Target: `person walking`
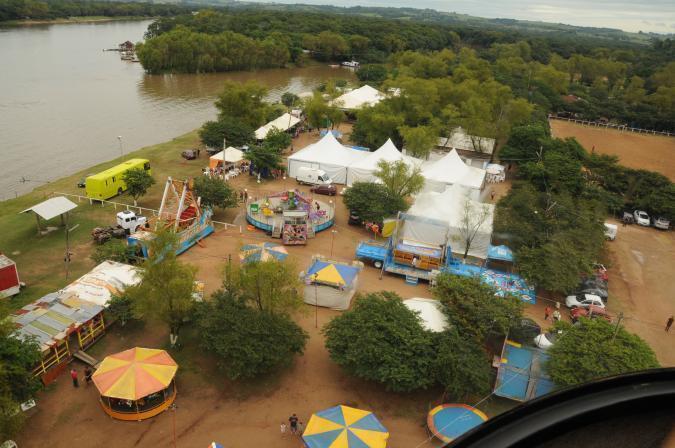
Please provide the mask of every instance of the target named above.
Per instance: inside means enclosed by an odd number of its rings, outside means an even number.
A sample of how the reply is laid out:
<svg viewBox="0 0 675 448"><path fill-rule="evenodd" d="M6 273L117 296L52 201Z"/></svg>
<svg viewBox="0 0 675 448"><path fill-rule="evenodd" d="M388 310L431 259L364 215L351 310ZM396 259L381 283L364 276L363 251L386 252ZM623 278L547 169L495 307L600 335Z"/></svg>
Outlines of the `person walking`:
<svg viewBox="0 0 675 448"><path fill-rule="evenodd" d="M297 433L297 427L299 419L298 418L296 414L294 413L289 419L290 431L293 435Z"/></svg>
<svg viewBox="0 0 675 448"><path fill-rule="evenodd" d="M85 382L87 386L91 383L92 379L93 371L90 366L86 366L84 372L84 374Z"/></svg>
<svg viewBox="0 0 675 448"><path fill-rule="evenodd" d="M78 377L78 373L76 369L74 368L72 368L70 372L71 378L73 383L73 387L77 388L78 386L79 388Z"/></svg>
<svg viewBox="0 0 675 448"><path fill-rule="evenodd" d="M561 314L559 310L557 308L553 313L552 315L555 322L557 322L561 320Z"/></svg>
<svg viewBox="0 0 675 448"><path fill-rule="evenodd" d="M549 320L551 316L552 310L550 306L546 306L545 311L545 320L547 321Z"/></svg>
<svg viewBox="0 0 675 448"><path fill-rule="evenodd" d="M491 195L491 200L494 201L496 193L494 189L492 191L491 189L490 197Z"/></svg>
<svg viewBox="0 0 675 448"><path fill-rule="evenodd" d="M672 314L667 320L666 322L665 331L668 332L669 332L672 325L675 320L675 318Z"/></svg>
<svg viewBox="0 0 675 448"><path fill-rule="evenodd" d="M284 423L286 422L281 422L280 426L280 430L282 438L285 438L287 430L287 425Z"/></svg>

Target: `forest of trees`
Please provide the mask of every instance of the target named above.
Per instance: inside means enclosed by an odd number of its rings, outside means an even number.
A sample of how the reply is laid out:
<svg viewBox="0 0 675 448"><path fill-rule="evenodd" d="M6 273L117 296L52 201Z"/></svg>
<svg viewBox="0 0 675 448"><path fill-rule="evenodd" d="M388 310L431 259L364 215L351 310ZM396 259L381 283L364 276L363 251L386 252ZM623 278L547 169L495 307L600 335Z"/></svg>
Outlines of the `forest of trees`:
<svg viewBox="0 0 675 448"><path fill-rule="evenodd" d="M650 46L618 41L602 47L562 39L558 36L527 35L517 31L507 32L411 20L407 21L339 14L235 8L221 11L208 10L193 14L161 18L150 25L138 53L142 64L148 72L210 72L278 67L291 63L302 66L310 57L319 61L341 61L354 58L371 68L360 76L365 82L378 83L390 78L389 86L396 87L406 76L447 82L448 77L465 88L482 90L495 81L510 88L512 97L526 99L544 112L564 113L588 120L606 119L636 127L660 130L675 130L675 80L674 43L671 39L654 40ZM503 109L480 103L473 103L474 113L500 114L502 123L493 122L493 134L504 136ZM491 102L501 102L499 91L491 91ZM448 98L446 102L454 104L457 98ZM451 115L458 111L446 110Z"/></svg>
<svg viewBox="0 0 675 448"><path fill-rule="evenodd" d="M174 16L195 9L176 4L160 4L141 2L119 2L75 0L50 0L46 1L34 0L0 0L0 22L12 20L47 20L72 17L95 16L118 17L145 17Z"/></svg>

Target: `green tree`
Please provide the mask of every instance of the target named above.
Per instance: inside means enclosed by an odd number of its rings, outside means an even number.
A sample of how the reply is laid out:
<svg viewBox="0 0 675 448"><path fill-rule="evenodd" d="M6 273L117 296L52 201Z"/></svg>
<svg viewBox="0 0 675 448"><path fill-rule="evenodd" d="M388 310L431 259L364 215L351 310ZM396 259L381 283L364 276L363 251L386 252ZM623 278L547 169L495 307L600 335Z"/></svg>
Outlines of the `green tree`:
<svg viewBox="0 0 675 448"><path fill-rule="evenodd" d="M10 439L18 433L24 423L25 417L24 413L20 411L19 404L33 397L40 388L40 383L33 375L32 371L40 361L41 357L39 346L36 341L19 339L14 333L15 329L13 323L8 319L7 312L0 308L0 440Z"/></svg>
<svg viewBox="0 0 675 448"><path fill-rule="evenodd" d="M132 255L128 245L123 240L115 239L114 238L101 245L96 246L90 257L97 265L107 260L123 263L127 263Z"/></svg>
<svg viewBox="0 0 675 448"><path fill-rule="evenodd" d="M272 259L264 261L253 262L235 266L227 265L225 273L224 286L227 291L235 291L239 297L251 306L260 311L275 314L288 314L300 308L303 302L301 295L302 286L296 266L290 260L282 261Z"/></svg>
<svg viewBox="0 0 675 448"><path fill-rule="evenodd" d="M403 116L395 113L387 104L381 102L372 107L365 107L357 112L357 120L353 127L351 138L354 142L365 147L374 148L378 148L387 141L390 137L394 143L400 146L402 142L398 129L404 122Z"/></svg>
<svg viewBox="0 0 675 448"><path fill-rule="evenodd" d="M382 292L358 297L352 310L345 312L332 320L324 327L325 343L331 359L351 374L357 377L381 383L389 390L396 392L406 392L430 387L435 383L434 372L435 351L432 334L424 330L420 324L418 316L404 305L399 296L393 293Z"/></svg>
<svg viewBox="0 0 675 448"><path fill-rule="evenodd" d="M425 180L421 173L421 168L417 166L410 166L405 161L401 160L389 162L385 160L378 161L378 167L374 174L385 186L393 196L402 197L404 198L416 194L422 190Z"/></svg>
<svg viewBox="0 0 675 448"><path fill-rule="evenodd" d="M271 149L279 153L280 153L291 145L292 139L290 135L287 132L274 128L269 131L263 142L263 146L269 149Z"/></svg>
<svg viewBox="0 0 675 448"><path fill-rule="evenodd" d="M137 201L141 196L145 195L150 187L155 184L155 180L148 171L141 168L133 168L124 172L122 176L122 181L126 184L128 193L133 197L134 205L137 205Z"/></svg>
<svg viewBox="0 0 675 448"><path fill-rule="evenodd" d="M198 304L196 319L202 346L206 351L216 357L218 365L232 380L253 378L291 364L294 356L302 354L308 338L307 334L286 315L269 313L251 308L231 292L219 291L213 295L212 300Z"/></svg>
<svg viewBox="0 0 675 448"><path fill-rule="evenodd" d="M155 237L149 244L149 257L144 263L140 272L140 284L127 288L126 294L133 302L134 313L138 318L163 322L169 327L170 343L172 347L176 345L180 331L192 315L194 304L193 294L196 268L182 263L177 259L176 252L179 242L176 234L168 230L163 230L156 233Z"/></svg>
<svg viewBox="0 0 675 448"><path fill-rule="evenodd" d="M381 64L364 64L357 70L356 74L359 81L366 83L370 83L378 85L384 81L388 77L388 72L385 66Z"/></svg>
<svg viewBox="0 0 675 448"><path fill-rule="evenodd" d="M113 295L108 305L108 311L114 318L120 322L121 326L125 326L127 322L135 319L133 311L133 302L131 298L125 294L121 295Z"/></svg>
<svg viewBox="0 0 675 448"><path fill-rule="evenodd" d="M482 282L480 278L474 277L462 277L444 273L437 277L436 285L433 289L433 296L442 303L449 321L462 335L475 337L479 342L484 342L490 333L502 336L506 334L512 322L522 316L523 304L520 300L510 295L503 297L496 296L497 290Z"/></svg>
<svg viewBox="0 0 675 448"><path fill-rule="evenodd" d="M237 192L227 183L222 180L215 177L204 176L200 176L194 179L194 189L197 196L201 198L201 205L213 208L217 207L224 208L232 208L237 207L238 201Z"/></svg>
<svg viewBox="0 0 675 448"><path fill-rule="evenodd" d="M427 157L438 142L439 134L439 129L434 126L418 126L416 127L402 126L399 131L403 138L408 154L414 157L423 158Z"/></svg>
<svg viewBox="0 0 675 448"><path fill-rule="evenodd" d="M200 128L199 135L203 144L210 148L223 149L224 142L229 146L242 146L248 144L254 140L254 132L253 128L238 118L228 116L222 117L216 121L208 121Z"/></svg>
<svg viewBox="0 0 675 448"><path fill-rule="evenodd" d="M409 206L403 198L404 197L393 195L384 185L380 184L365 182L356 182L345 193L343 198L345 204L350 211L358 215L363 221L380 223L384 218L396 216L398 212L407 210Z"/></svg>
<svg viewBox="0 0 675 448"><path fill-rule="evenodd" d="M600 378L635 371L660 367L653 351L645 341L638 336L627 331L622 327L611 324L602 319L590 319L582 318L576 326L561 322L556 324L556 328L563 331L561 336L548 351L550 358L546 365L546 369L555 383L560 386L570 386L587 382Z"/></svg>
<svg viewBox="0 0 675 448"><path fill-rule="evenodd" d="M295 94L291 92L284 92L281 97L281 103L288 108L291 108L295 106L300 103L300 98Z"/></svg>
<svg viewBox="0 0 675 448"><path fill-rule="evenodd" d="M264 175L272 170L282 168L282 157L276 149L264 146L253 146L245 153L244 157L252 163L256 170Z"/></svg>
<svg viewBox="0 0 675 448"><path fill-rule="evenodd" d="M476 204L467 197L464 201L460 214L459 239L459 247L464 247L464 251L463 258L466 259L475 238L480 230L485 228L486 223L492 220L492 210L488 204Z"/></svg>
<svg viewBox="0 0 675 448"><path fill-rule="evenodd" d="M442 385L450 396L459 401L463 401L471 396L484 395L490 391L492 376L490 359L484 348L476 339L464 336L457 328L451 328L435 336L437 342L434 346L436 351L436 365L435 369L438 383Z"/></svg>
<svg viewBox="0 0 675 448"><path fill-rule="evenodd" d="M530 124L513 127L506 145L500 150L499 154L500 160L511 161L517 164L526 163L524 162L537 160L543 149L543 145L549 136L548 131L543 124Z"/></svg>
<svg viewBox="0 0 675 448"><path fill-rule="evenodd" d="M315 92L313 96L305 100L304 110L308 123L313 127L319 129L326 126L328 121L327 116L329 108L327 103L319 92Z"/></svg>
<svg viewBox="0 0 675 448"><path fill-rule="evenodd" d="M267 89L254 81L250 81L245 83L241 83L230 81L225 81L223 90L219 95L218 99L215 104L219 112L221 118L226 117L236 117L250 127L254 129L265 123L265 117L266 105L264 102L264 98L267 93Z"/></svg>

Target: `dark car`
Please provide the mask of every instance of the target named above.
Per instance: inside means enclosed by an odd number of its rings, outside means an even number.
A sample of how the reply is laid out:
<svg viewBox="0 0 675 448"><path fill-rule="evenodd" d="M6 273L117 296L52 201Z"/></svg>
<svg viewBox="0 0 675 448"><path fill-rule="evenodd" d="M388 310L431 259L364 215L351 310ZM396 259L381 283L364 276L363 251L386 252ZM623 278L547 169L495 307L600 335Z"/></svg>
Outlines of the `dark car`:
<svg viewBox="0 0 675 448"><path fill-rule="evenodd" d="M327 185L323 184L325 185L316 185L310 188L311 193L326 195L331 196L335 196L337 193L337 188L333 185L331 184Z"/></svg>
<svg viewBox="0 0 675 448"><path fill-rule="evenodd" d="M357 225L355 226L361 225L363 221L361 219L356 213L350 211L348 220L348 224L351 225Z"/></svg>
<svg viewBox="0 0 675 448"><path fill-rule="evenodd" d="M193 160L197 158L199 156L198 155L197 151L193 150L186 150L181 153L181 157L182 157L187 160Z"/></svg>

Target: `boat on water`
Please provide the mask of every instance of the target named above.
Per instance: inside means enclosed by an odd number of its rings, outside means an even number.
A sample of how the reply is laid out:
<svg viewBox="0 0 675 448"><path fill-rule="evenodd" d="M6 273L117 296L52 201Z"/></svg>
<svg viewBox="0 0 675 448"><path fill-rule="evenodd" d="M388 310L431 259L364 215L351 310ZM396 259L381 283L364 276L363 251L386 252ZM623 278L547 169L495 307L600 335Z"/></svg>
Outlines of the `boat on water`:
<svg viewBox="0 0 675 448"><path fill-rule="evenodd" d="M359 62L353 60L351 61L346 61L341 63L342 66L346 67L355 68L359 68L360 65Z"/></svg>

